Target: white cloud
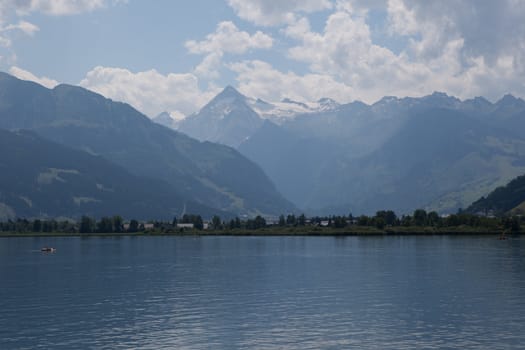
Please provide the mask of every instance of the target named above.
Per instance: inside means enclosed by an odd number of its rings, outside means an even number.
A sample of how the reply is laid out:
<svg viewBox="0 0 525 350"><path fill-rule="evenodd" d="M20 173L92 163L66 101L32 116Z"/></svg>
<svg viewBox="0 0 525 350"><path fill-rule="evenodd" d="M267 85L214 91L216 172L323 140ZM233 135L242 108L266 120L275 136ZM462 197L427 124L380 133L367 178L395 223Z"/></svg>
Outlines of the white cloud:
<svg viewBox="0 0 525 350"><path fill-rule="evenodd" d="M466 98L481 94L495 99L508 91L523 96L525 92L525 26L525 2L505 1L501 9L492 9L500 5L490 2L458 1L420 1L404 0L375 1L370 4L363 1L345 1L339 0L328 18L322 32L312 31L308 17L299 17L297 11L282 32L297 43L287 50L290 59L308 64L310 71L303 78L309 77L324 78L326 96L333 97L328 92L343 84L346 88L341 90L353 94L339 100L360 99L370 103L386 95L410 96L426 94L438 90ZM388 15L388 27L391 38L406 38L407 44L397 53L374 42L368 15L370 6L383 9ZM246 86L260 86L264 95L264 82L264 75L255 73L256 68L268 72L268 67L253 65L248 69L236 65L236 71L243 74L239 79ZM277 73L272 69L272 79L283 75L288 76L292 73ZM310 94L299 89L295 89L305 100ZM487 24L491 35L483 35ZM511 24L500 23L507 18Z"/></svg>
<svg viewBox="0 0 525 350"><path fill-rule="evenodd" d="M336 81L328 75L314 74L298 75L292 72L281 72L273 68L269 63L263 61L255 60L253 61L247 61L231 64L230 69L237 73L237 79L239 83L239 90L246 95L261 98L268 101L279 101L285 98L302 101L316 101L323 97L329 96L340 101L347 101L349 97L355 94L354 90L350 87L342 83Z"/></svg>
<svg viewBox="0 0 525 350"><path fill-rule="evenodd" d="M34 35L35 32L39 31L39 27L29 22L25 21L19 21L18 24L11 24L6 26L2 28L0 28L0 32L3 32L15 30L19 30L26 34L30 36Z"/></svg>
<svg viewBox="0 0 525 350"><path fill-rule="evenodd" d="M185 43L186 48L193 54L201 54L214 52L217 53L225 53L242 54L251 49L267 49L272 47L273 41L270 36L259 31L252 35L247 32L239 30L233 22L227 21L219 23L215 32L207 35L205 40L201 41L190 40Z"/></svg>
<svg viewBox="0 0 525 350"><path fill-rule="evenodd" d="M411 36L410 43L405 51L413 61L429 65L431 69L437 57L454 65L455 69L432 71L443 75L440 79L448 79L462 87L458 89L460 94L469 91L475 91L489 97L496 98L507 92L521 95L525 94L525 40L525 2L517 0L483 1L472 1L455 0L445 1L431 0L425 1L403 0L389 0L389 10L390 28L395 34ZM453 56L450 47L456 45Z"/></svg>
<svg viewBox="0 0 525 350"><path fill-rule="evenodd" d="M29 22L25 21L20 21L16 24L10 24L5 26L1 26L2 21L0 21L0 47L4 47L8 48L11 47L12 43L9 33L13 31L20 31L27 35L32 36L40 29L37 26Z"/></svg>
<svg viewBox="0 0 525 350"><path fill-rule="evenodd" d="M24 1L10 0L5 1L12 3L19 15L24 15L33 12L41 12L50 15L70 15L93 11L121 1L115 0L26 0Z"/></svg>
<svg viewBox="0 0 525 350"><path fill-rule="evenodd" d="M390 0L388 2L387 9L389 18L391 35L395 34L406 35L416 35L421 28L417 21L416 16L414 11L407 8L403 0Z"/></svg>
<svg viewBox="0 0 525 350"><path fill-rule="evenodd" d="M482 56L491 63L495 63L500 55L514 54L519 51L523 51L525 32L525 2L516 0L482 1L475 1L451 0L447 1L429 0L425 1L403 0L389 0L389 10L392 27L395 32L402 34L418 34L423 38L415 48L421 53L435 53L444 48L450 40L463 39L465 43L461 53L468 57L475 57Z"/></svg>
<svg viewBox="0 0 525 350"><path fill-rule="evenodd" d="M368 102L372 102L386 94L396 94L406 92L408 88L413 90L418 84L422 67L409 67L405 55L398 56L388 49L373 43L370 30L365 17L361 12L351 13L353 7L345 6L332 14L328 17L323 33L312 32L306 19L301 19L287 27L285 34L297 40L299 44L289 49L289 58L309 64L310 70L318 75L327 75L334 81L352 88L353 95L343 100L359 98ZM407 69L411 71L409 75Z"/></svg>
<svg viewBox="0 0 525 350"><path fill-rule="evenodd" d="M205 56L201 63L195 67L194 72L197 76L202 78L211 80L220 78L219 70L222 65L222 60L223 54L219 52L217 53L211 53Z"/></svg>
<svg viewBox="0 0 525 350"><path fill-rule="evenodd" d="M297 13L310 13L323 10L332 9L333 3L329 0L228 0L228 4L232 7L240 18L254 23L258 25L271 26L289 23L295 19Z"/></svg>
<svg viewBox="0 0 525 350"><path fill-rule="evenodd" d="M21 20L16 24L5 24L6 20L3 6L6 5L0 5L0 47L11 47L12 41L10 36L10 32L16 31L20 31L27 35L32 36L38 31L39 31L39 27L27 21Z"/></svg>
<svg viewBox="0 0 525 350"><path fill-rule="evenodd" d="M23 80L27 80L35 82L48 88L54 88L57 84L58 86L59 82L50 78L44 76L42 77L38 77L36 76L32 73L19 67L13 66L9 69L9 73L18 78Z"/></svg>
<svg viewBox="0 0 525 350"><path fill-rule="evenodd" d="M329 73L346 76L351 75L346 80L350 82L353 74L348 74L357 68L364 68L378 59L373 54L385 56L392 59L392 53L388 50L373 44L368 26L363 17L355 17L347 12L340 11L331 15L328 19L323 34L310 31L308 25L300 24L301 30L300 34L295 32L297 25L293 25L287 30L287 34L299 40L300 44L289 49L289 56L296 60L310 63L312 71Z"/></svg>
<svg viewBox="0 0 525 350"><path fill-rule="evenodd" d="M211 87L206 91L200 90L198 78L191 73L183 74L171 74L164 75L154 70L133 73L127 69L98 66L91 70L80 83L81 86L99 93L109 98L128 103L152 118L165 110L175 115L187 115L199 109L217 93L218 89Z"/></svg>
<svg viewBox="0 0 525 350"><path fill-rule="evenodd" d="M252 49L268 49L272 47L273 43L272 37L259 31L253 34L239 30L233 22L225 21L218 24L215 32L207 35L205 40L200 41L190 40L186 41L185 46L191 54L207 54L202 61L194 70L194 74L205 79L217 79L220 75L219 71L222 66L222 59L225 54L243 54Z"/></svg>

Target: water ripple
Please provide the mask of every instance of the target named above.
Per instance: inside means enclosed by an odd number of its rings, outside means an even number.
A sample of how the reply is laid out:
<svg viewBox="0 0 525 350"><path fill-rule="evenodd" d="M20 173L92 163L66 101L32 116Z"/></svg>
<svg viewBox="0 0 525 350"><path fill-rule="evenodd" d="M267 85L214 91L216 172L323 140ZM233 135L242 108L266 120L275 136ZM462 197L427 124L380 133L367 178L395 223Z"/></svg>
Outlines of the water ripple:
<svg viewBox="0 0 525 350"><path fill-rule="evenodd" d="M40 238L16 238L0 239L0 349L337 349L357 347L371 349L519 349L525 341L525 251L522 239L513 239L504 243L488 237L351 237L343 239L312 237L201 237L110 238L55 238L49 243L58 248L56 254L44 255L36 250L44 244Z"/></svg>

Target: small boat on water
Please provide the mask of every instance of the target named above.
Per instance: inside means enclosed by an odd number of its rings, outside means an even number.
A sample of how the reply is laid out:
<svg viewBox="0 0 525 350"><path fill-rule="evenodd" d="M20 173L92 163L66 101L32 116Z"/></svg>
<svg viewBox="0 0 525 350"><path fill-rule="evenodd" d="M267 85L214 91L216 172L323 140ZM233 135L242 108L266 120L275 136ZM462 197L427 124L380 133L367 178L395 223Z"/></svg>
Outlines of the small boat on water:
<svg viewBox="0 0 525 350"><path fill-rule="evenodd" d="M55 252L56 250L56 248L50 247L42 247L41 250L43 252Z"/></svg>

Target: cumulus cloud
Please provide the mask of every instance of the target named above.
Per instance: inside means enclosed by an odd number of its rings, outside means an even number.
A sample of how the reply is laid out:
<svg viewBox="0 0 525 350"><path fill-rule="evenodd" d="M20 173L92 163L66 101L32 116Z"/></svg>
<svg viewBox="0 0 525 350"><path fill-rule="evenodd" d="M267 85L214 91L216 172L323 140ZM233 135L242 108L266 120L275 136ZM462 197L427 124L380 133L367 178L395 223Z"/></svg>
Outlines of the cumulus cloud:
<svg viewBox="0 0 525 350"><path fill-rule="evenodd" d="M282 72L272 67L268 62L257 60L234 63L229 66L231 70L237 73L237 80L239 84L239 90L247 96L253 96L264 99L268 101L279 101L285 98L302 101L316 101L323 97L329 96L337 100L344 101L348 100L348 96L354 95L353 89L347 85L338 82L328 75L314 74L299 75L292 72Z"/></svg>
<svg viewBox="0 0 525 350"><path fill-rule="evenodd" d="M298 45L289 48L288 54L291 59L309 64L310 70L317 75L328 75L332 81L350 87L345 90L353 92L345 100L357 98L368 102L372 102L386 94L398 94L417 89L422 75L426 73L425 67L418 65L410 66L406 56L394 54L391 50L373 43L370 29L362 12L353 10L350 6L339 6L337 11L328 16L323 32L319 33L311 30L307 19L303 18L289 25L285 31L286 35L298 41Z"/></svg>
<svg viewBox="0 0 525 350"><path fill-rule="evenodd" d="M132 72L126 69L99 66L92 69L80 83L80 85L115 100L128 103L148 116L153 117L164 111L168 111L174 115L187 115L199 109L217 93L218 89L211 88L206 91L200 90L198 78L191 73L181 74L171 74L164 75L154 70L139 72Z"/></svg>
<svg viewBox="0 0 525 350"><path fill-rule="evenodd" d="M405 52L412 60L427 65L432 69L432 64L437 58L454 64L456 69L444 72L451 81L455 81L466 91L476 91L489 97L496 98L507 92L523 95L525 91L525 85L522 83L525 77L525 20L525 2L513 0L489 1L467 1L457 0L443 1L431 0L422 2L411 0L390 0L388 5L390 28L394 33L411 37ZM450 49L455 45L455 50Z"/></svg>
<svg viewBox="0 0 525 350"><path fill-rule="evenodd" d="M219 70L222 65L222 59L223 55L220 51L216 53L211 53L205 56L201 63L196 66L194 70L194 74L205 79L212 80L217 79L221 76Z"/></svg>
<svg viewBox="0 0 525 350"><path fill-rule="evenodd" d="M295 42L288 50L288 58L308 64L310 72L302 76L277 71L268 64L259 61L245 62L229 66L237 73L242 88L253 96L280 97L289 89L299 99L318 98L315 79L322 81L324 95L344 101L355 99L373 102L385 95L411 96L427 94L437 90L465 98L480 94L494 99L509 91L519 95L525 94L524 74L525 30L521 19L525 17L524 5L514 0L508 0L498 9L500 2L448 1L379 0L371 2L351 0L338 0L320 32L312 31L308 17L295 8L291 7L293 16L289 16L283 33ZM390 36L406 38L407 44L397 53L374 42L368 15L371 7L385 11L388 19L386 23ZM495 31L489 35L484 35L484 31ZM258 9L257 2L249 2ZM287 80L296 82L289 86ZM510 23L502 23L506 18Z"/></svg>
<svg viewBox="0 0 525 350"><path fill-rule="evenodd" d="M392 52L372 43L370 31L363 17L355 17L345 11L339 11L329 16L323 33L311 32L305 18L290 27L286 30L287 34L300 41L300 45L290 48L289 55L292 59L310 63L312 71L321 72L328 72L341 75L349 82L353 77L352 71L369 67L381 59L390 61L394 60Z"/></svg>
<svg viewBox="0 0 525 350"><path fill-rule="evenodd" d="M219 23L215 32L207 35L205 40L201 41L190 40L185 43L186 48L193 54L199 54L215 52L242 54L251 49L267 49L272 47L273 41L270 36L259 31L252 35L244 31L240 31L234 23L230 21L226 21Z"/></svg>
<svg viewBox="0 0 525 350"><path fill-rule="evenodd" d="M465 42L461 53L468 57L482 57L490 63L495 63L499 56L514 53L523 50L524 46L523 38L525 34L525 2L513 0L487 1L467 1L455 0L445 1L429 0L424 2L411 0L389 0L389 14L392 29L397 33L404 34L418 34L423 38L419 42L415 40L414 46L418 53L423 54L429 53L434 54L445 47L449 41L461 39ZM425 40L426 37L433 40Z"/></svg>
<svg viewBox="0 0 525 350"><path fill-rule="evenodd" d="M229 21L225 21L218 24L215 32L207 35L205 40L200 41L190 40L186 41L185 46L191 54L206 54L203 60L193 71L197 76L208 79L217 79L219 76L219 70L222 64L222 59L225 53L240 55L252 49L268 49L272 47L273 43L272 37L260 31L258 31L252 35L247 32L239 30L233 22Z"/></svg>
<svg viewBox="0 0 525 350"><path fill-rule="evenodd" d="M239 17L246 20L254 23L258 25L271 26L288 23L294 20L297 13L309 13L329 9L333 7L332 1L328 0L228 0L228 4L232 7Z"/></svg>
<svg viewBox="0 0 525 350"><path fill-rule="evenodd" d="M35 82L48 88L53 88L60 83L53 79L44 76L42 77L38 77L32 73L19 67L13 66L9 69L9 73L18 78L23 80L27 80Z"/></svg>

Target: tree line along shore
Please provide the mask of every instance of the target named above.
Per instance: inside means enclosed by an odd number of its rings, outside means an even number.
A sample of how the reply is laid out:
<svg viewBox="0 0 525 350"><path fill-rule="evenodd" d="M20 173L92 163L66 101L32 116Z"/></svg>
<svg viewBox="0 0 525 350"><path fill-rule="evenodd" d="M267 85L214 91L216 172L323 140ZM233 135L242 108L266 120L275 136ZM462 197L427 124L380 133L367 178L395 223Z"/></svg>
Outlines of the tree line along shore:
<svg viewBox="0 0 525 350"><path fill-rule="evenodd" d="M392 210L382 210L371 216L340 215L307 217L303 214L297 216L293 214L281 215L276 219L260 217L242 219L238 217L223 221L219 216L214 216L209 220L204 220L200 215L186 214L179 218L175 217L170 221L156 221L140 222L134 219L126 221L120 216L108 216L97 219L87 216L81 217L78 221L49 219L17 219L0 222L0 235L6 236L21 235L150 235L161 234L235 235L345 235L388 234L484 234L521 233L521 227L525 222L525 218L520 216L487 217L459 212L448 216L441 216L434 212L428 212L422 209L417 209L410 215L397 216Z"/></svg>

